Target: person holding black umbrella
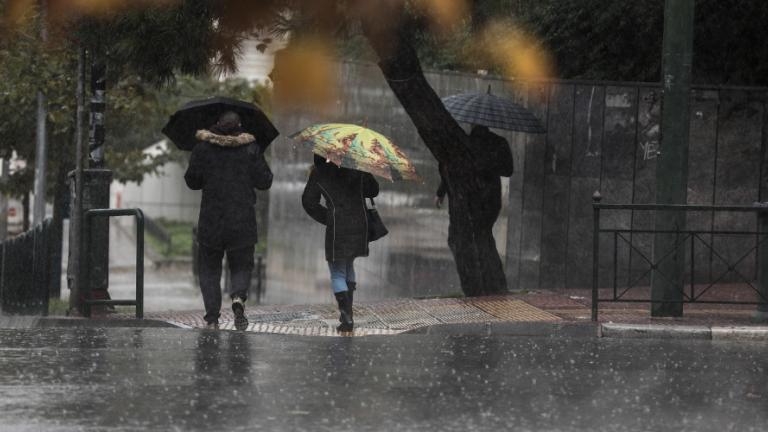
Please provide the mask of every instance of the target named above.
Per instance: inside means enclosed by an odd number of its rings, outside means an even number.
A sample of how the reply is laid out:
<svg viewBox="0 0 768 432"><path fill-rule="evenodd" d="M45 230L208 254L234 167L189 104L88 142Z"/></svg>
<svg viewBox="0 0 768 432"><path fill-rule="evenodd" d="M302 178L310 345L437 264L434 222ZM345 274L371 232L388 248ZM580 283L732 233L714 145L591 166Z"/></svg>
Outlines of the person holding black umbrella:
<svg viewBox="0 0 768 432"><path fill-rule="evenodd" d="M218 328L222 298L220 283L223 259L226 254L231 277L232 290L230 295L237 330L244 330L249 323L245 315L245 304L250 286L251 274L254 264L254 245L258 242L255 209L256 196L254 189L265 190L271 187L273 176L255 136L242 130L241 119L237 112L227 111L220 115L217 122L210 128L197 130L195 137L197 141L193 148L185 178L188 188L203 191L198 226L199 262L199 281L205 307L205 319L208 328Z"/></svg>
<svg viewBox="0 0 768 432"><path fill-rule="evenodd" d="M490 84L484 93L467 93L452 95L442 99L443 104L455 120L471 124L470 140L472 144L471 151L475 160L475 168L479 170L479 189L488 196L485 214L485 225L493 226L501 207L501 186L499 177L510 177L514 171L512 154L507 141L502 137L490 131L491 128L530 133L545 133L546 129L534 115L524 107L509 99L493 95ZM441 181L434 200L436 208L441 208L445 197L450 189L445 179L445 167L439 166Z"/></svg>
<svg viewBox="0 0 768 432"><path fill-rule="evenodd" d="M474 213L478 238L493 241L492 229L500 213L502 205L502 198L501 177L510 177L513 173L514 167L512 154L506 140L502 137L490 131L488 127L479 125L473 125L469 138L471 144L469 149L473 156L475 169L478 173L473 177L476 184L475 193L480 195L477 200L479 204ZM457 214L458 210L454 207L455 203L451 196L456 179L451 179L447 174L446 166L439 166L441 183L436 194L435 201L436 206L440 208L445 195L449 196L449 205L452 215ZM455 256L459 253L462 247L462 233L455 223L449 223L448 244ZM488 262L501 269L503 265L497 255L494 262Z"/></svg>
<svg viewBox="0 0 768 432"><path fill-rule="evenodd" d="M487 215L492 226L497 218L501 208L501 186L500 177L510 177L514 171L513 157L506 139L490 131L488 127L481 125L473 125L469 136L472 144L470 150L475 159L475 163L481 174L477 178L482 186L480 190L488 195L487 204ZM445 179L444 167L439 166L439 170L441 181L435 195L435 207L441 208L446 195L449 195L449 189Z"/></svg>

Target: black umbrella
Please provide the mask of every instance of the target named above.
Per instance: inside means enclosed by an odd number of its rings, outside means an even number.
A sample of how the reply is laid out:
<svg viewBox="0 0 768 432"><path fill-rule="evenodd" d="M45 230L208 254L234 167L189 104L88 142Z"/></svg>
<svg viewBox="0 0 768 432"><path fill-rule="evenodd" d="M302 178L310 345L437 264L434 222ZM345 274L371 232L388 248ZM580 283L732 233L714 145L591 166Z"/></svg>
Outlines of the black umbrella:
<svg viewBox="0 0 768 432"><path fill-rule="evenodd" d="M445 106L455 119L459 121L495 128L507 130L534 133L545 133L546 131L539 120L527 109L505 98L498 97L491 94L489 85L487 93L471 93L448 96L442 99Z"/></svg>
<svg viewBox="0 0 768 432"><path fill-rule="evenodd" d="M243 130L255 136L258 144L264 149L280 134L259 107L250 103L226 97L213 97L206 99L192 101L186 104L171 116L167 124L163 127L162 132L182 150L192 150L196 142L195 134L198 129L207 129L214 125L222 113L229 111L236 112L240 117Z"/></svg>

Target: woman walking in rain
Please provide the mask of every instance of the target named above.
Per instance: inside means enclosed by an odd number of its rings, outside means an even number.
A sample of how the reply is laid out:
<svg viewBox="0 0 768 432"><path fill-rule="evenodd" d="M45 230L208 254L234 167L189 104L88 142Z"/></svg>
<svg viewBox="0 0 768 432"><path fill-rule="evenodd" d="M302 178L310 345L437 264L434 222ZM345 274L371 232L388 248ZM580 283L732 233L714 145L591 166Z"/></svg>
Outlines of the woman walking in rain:
<svg viewBox="0 0 768 432"><path fill-rule="evenodd" d="M272 184L272 173L264 158L262 150L252 134L243 132L238 114L230 111L221 115L215 125L208 130L197 130L196 137L198 142L193 149L185 179L189 189L202 190L202 199L198 225L199 261L199 280L206 312L204 318L209 328L218 328L222 298L220 283L223 257L226 255L231 277L232 290L230 295L237 330L244 330L248 325L244 305L248 295L254 261L254 249L258 239L254 206L256 201L254 189L267 190Z"/></svg>
<svg viewBox="0 0 768 432"><path fill-rule="evenodd" d="M379 185L371 174L351 169L338 167L315 154L314 163L308 181L302 196L302 203L305 210L314 220L326 226L325 243L325 253L330 272L331 285L340 313L340 325L336 328L340 332L349 332L353 330L353 293L356 288L354 265L354 258L368 255L368 225L365 199L376 197L379 191ZM321 204L321 197L325 202L325 206Z"/></svg>

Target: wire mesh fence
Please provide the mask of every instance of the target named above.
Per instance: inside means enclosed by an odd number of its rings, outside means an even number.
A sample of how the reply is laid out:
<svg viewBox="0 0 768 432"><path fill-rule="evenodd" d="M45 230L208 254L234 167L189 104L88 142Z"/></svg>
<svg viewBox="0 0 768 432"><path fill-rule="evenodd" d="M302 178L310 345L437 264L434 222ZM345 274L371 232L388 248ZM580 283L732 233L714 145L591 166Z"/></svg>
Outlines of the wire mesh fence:
<svg viewBox="0 0 768 432"><path fill-rule="evenodd" d="M0 305L4 313L13 314L38 315L47 315L50 289L52 281L50 269L53 253L51 237L51 218L46 220L20 235L0 243Z"/></svg>

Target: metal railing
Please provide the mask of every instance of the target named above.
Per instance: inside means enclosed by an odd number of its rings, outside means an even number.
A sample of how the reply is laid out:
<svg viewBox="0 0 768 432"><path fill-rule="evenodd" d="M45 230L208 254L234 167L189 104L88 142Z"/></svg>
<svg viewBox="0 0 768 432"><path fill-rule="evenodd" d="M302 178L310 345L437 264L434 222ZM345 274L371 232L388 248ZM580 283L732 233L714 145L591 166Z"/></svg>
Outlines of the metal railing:
<svg viewBox="0 0 768 432"><path fill-rule="evenodd" d="M51 263L52 254L51 233L51 218L46 220L18 236L0 243L0 303L3 312L15 314L42 315L47 315L48 311L51 277L50 266L58 263Z"/></svg>
<svg viewBox="0 0 768 432"><path fill-rule="evenodd" d="M598 321L598 303L603 302L647 303L697 303L757 305L762 308L768 306L768 204L756 203L750 206L740 205L730 205L712 206L708 205L644 204L601 204L602 196L596 192L593 196L593 246L592 321ZM758 231L716 230L683 230L623 229L601 227L601 212L607 210L702 212L725 212L758 213ZM624 297L642 280L652 274L674 284L668 277L659 271L659 267L662 262L680 252L682 248L688 248L683 251L689 254L689 282L680 288L680 300L671 299L655 300L651 298L630 298ZM754 292L757 300L753 301L729 300L708 300L701 298L706 294L729 274L733 275ZM717 277L706 282L703 288L696 289L696 244L697 240L709 253L725 266L726 270ZM613 294L609 297L600 297L600 234L612 234L613 240L612 261L613 275L610 286ZM704 235L715 236L749 236L755 238L755 244L737 258L735 262L726 257L715 248L712 240L705 239ZM677 236L673 248L659 257L644 253L633 241L633 235L637 234L668 234ZM618 244L624 244L648 266L640 276L633 276L630 271L628 283L624 286L619 286L618 277L619 267ZM758 286L755 286L753 277L742 274L737 267L754 253L757 253Z"/></svg>
<svg viewBox="0 0 768 432"><path fill-rule="evenodd" d="M126 299L122 300L108 299L96 299L90 298L90 291L83 301L84 307L84 314L87 318L91 316L91 307L97 305L104 305L111 306L122 305L135 306L135 310L136 318L143 319L144 275L144 217L143 213L139 208L134 209L93 209L85 211L85 226L90 227L92 218L97 217L134 216L136 220L136 226L137 232L136 239L136 288L135 299ZM90 245L90 230L85 230L84 245ZM90 266L89 258L91 254L84 254L86 260L84 268L87 270ZM86 276L85 281L89 280Z"/></svg>

